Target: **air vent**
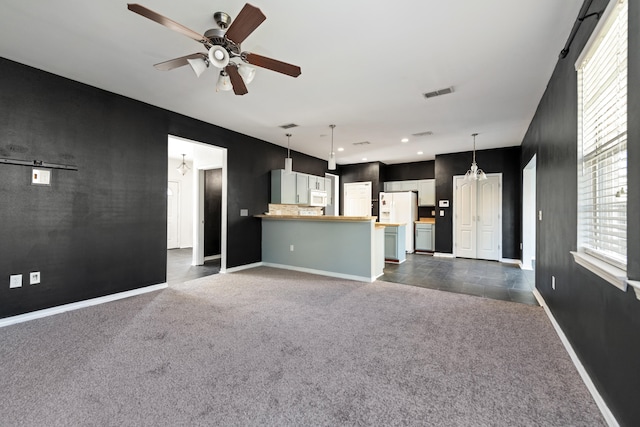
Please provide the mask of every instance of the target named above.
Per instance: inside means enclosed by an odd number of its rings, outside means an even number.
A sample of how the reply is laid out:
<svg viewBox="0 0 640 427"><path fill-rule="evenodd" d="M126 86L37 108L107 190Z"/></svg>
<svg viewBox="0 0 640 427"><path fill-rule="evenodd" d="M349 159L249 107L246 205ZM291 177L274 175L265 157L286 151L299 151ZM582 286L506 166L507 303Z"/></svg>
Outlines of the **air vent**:
<svg viewBox="0 0 640 427"><path fill-rule="evenodd" d="M417 137L428 136L433 135L433 132L431 131L423 131L425 132L421 132L412 134L412 136Z"/></svg>
<svg viewBox="0 0 640 427"><path fill-rule="evenodd" d="M354 145L370 145L370 142L368 141L363 141L361 142L356 142L352 144Z"/></svg>
<svg viewBox="0 0 640 427"><path fill-rule="evenodd" d="M280 127L284 129L288 129L298 127L298 125L293 123L288 124L282 125Z"/></svg>
<svg viewBox="0 0 640 427"><path fill-rule="evenodd" d="M453 87L448 87L450 88L446 88L438 90L432 92L424 93L424 97L426 98L430 98L443 95L448 94L453 92Z"/></svg>

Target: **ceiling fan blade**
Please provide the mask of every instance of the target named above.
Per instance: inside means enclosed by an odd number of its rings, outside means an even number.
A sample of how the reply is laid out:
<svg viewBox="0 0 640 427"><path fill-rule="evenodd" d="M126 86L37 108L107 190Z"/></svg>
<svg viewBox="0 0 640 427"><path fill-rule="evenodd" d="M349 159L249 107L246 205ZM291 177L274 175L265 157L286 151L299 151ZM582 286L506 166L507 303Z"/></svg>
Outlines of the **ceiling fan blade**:
<svg viewBox="0 0 640 427"><path fill-rule="evenodd" d="M300 67L270 58L256 54L247 52L243 52L242 57L247 63L294 77L298 77L301 73L301 69Z"/></svg>
<svg viewBox="0 0 640 427"><path fill-rule="evenodd" d="M241 44L266 18L259 8L253 6L247 3L240 12L227 31L225 35L228 39L238 44Z"/></svg>
<svg viewBox="0 0 640 427"><path fill-rule="evenodd" d="M178 23L143 6L139 4L127 4L129 10L158 23L170 29L178 32L199 42L209 42L209 40L204 36Z"/></svg>
<svg viewBox="0 0 640 427"><path fill-rule="evenodd" d="M177 58L166 61L159 63L153 65L158 70L164 71L168 71L182 66L188 65L188 59L206 58L206 55L202 53L196 53Z"/></svg>
<svg viewBox="0 0 640 427"><path fill-rule="evenodd" d="M226 73L228 74L232 84L234 93L237 95L243 95L249 93L243 79L239 73L237 66L233 65L228 65L225 69Z"/></svg>

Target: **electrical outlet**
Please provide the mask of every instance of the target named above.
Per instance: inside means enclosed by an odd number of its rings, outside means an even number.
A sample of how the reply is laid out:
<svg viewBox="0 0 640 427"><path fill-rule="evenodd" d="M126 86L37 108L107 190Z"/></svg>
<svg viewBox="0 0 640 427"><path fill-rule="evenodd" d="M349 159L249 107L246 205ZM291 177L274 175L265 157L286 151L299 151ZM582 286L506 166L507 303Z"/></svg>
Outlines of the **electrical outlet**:
<svg viewBox="0 0 640 427"><path fill-rule="evenodd" d="M16 275L11 275L10 278L10 288L17 288L22 286L22 274L18 274Z"/></svg>
<svg viewBox="0 0 640 427"><path fill-rule="evenodd" d="M556 288L556 280L555 276L552 276L552 278L551 285L553 290L557 289Z"/></svg>
<svg viewBox="0 0 640 427"><path fill-rule="evenodd" d="M294 250L294 245L292 245L294 244L290 245L290 251L293 252Z"/></svg>
<svg viewBox="0 0 640 427"><path fill-rule="evenodd" d="M40 272L31 272L29 276L30 278L30 284L32 285L41 283L40 282Z"/></svg>
<svg viewBox="0 0 640 427"><path fill-rule="evenodd" d="M539 210L538 213L538 220L541 221L542 221L542 210Z"/></svg>

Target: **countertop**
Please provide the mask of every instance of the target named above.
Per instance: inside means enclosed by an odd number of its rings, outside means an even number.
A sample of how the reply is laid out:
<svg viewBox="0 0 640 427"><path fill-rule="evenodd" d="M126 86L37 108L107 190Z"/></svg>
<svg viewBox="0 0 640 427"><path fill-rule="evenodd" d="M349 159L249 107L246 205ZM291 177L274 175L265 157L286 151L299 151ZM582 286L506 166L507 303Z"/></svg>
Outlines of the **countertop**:
<svg viewBox="0 0 640 427"><path fill-rule="evenodd" d="M317 221L350 222L367 222L365 221L373 222L378 218L374 216L365 216L361 217L349 216L338 216L316 215L269 215L264 214L260 215L256 215L253 217L272 220L298 220Z"/></svg>
<svg viewBox="0 0 640 427"><path fill-rule="evenodd" d="M421 218L420 220L416 221L413 222L416 224L435 224L435 218Z"/></svg>
<svg viewBox="0 0 640 427"><path fill-rule="evenodd" d="M408 224L404 223L382 223L380 222L376 224L381 226L388 227L394 227L405 226Z"/></svg>

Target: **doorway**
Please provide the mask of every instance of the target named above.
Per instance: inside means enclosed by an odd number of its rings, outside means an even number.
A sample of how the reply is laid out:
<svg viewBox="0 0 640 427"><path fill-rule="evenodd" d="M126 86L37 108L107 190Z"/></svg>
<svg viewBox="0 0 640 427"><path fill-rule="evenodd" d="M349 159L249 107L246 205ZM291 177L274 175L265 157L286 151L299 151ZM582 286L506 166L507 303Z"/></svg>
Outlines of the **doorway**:
<svg viewBox="0 0 640 427"><path fill-rule="evenodd" d="M226 271L227 202L227 149L168 135L168 146L167 247L167 281L175 283ZM218 230L218 235L205 246L205 223L207 230ZM212 193L210 184L208 194L204 195L207 189L206 175L210 175L216 189ZM178 183L178 195L176 199L173 181ZM170 228L176 229L177 243L171 233ZM205 249L216 252L205 257ZM218 201L212 202L209 197L217 197ZM184 160L186 167L178 170ZM212 244L216 247L213 249L206 247ZM215 215L211 215L212 210L217 211Z"/></svg>
<svg viewBox="0 0 640 427"><path fill-rule="evenodd" d="M535 270L536 242L536 154L523 169L523 186L522 190L523 198L522 223L522 259L521 268L527 270Z"/></svg>
<svg viewBox="0 0 640 427"><path fill-rule="evenodd" d="M502 205L502 194L501 190L502 174L487 174L487 179L482 181L466 181L463 176L454 176L454 193L453 204L454 214L453 218L454 242L454 257L473 258L500 261L502 254L501 246L502 242L502 221L501 217Z"/></svg>
<svg viewBox="0 0 640 427"><path fill-rule="evenodd" d="M356 182L354 183L344 183L344 216L372 216L372 182Z"/></svg>

